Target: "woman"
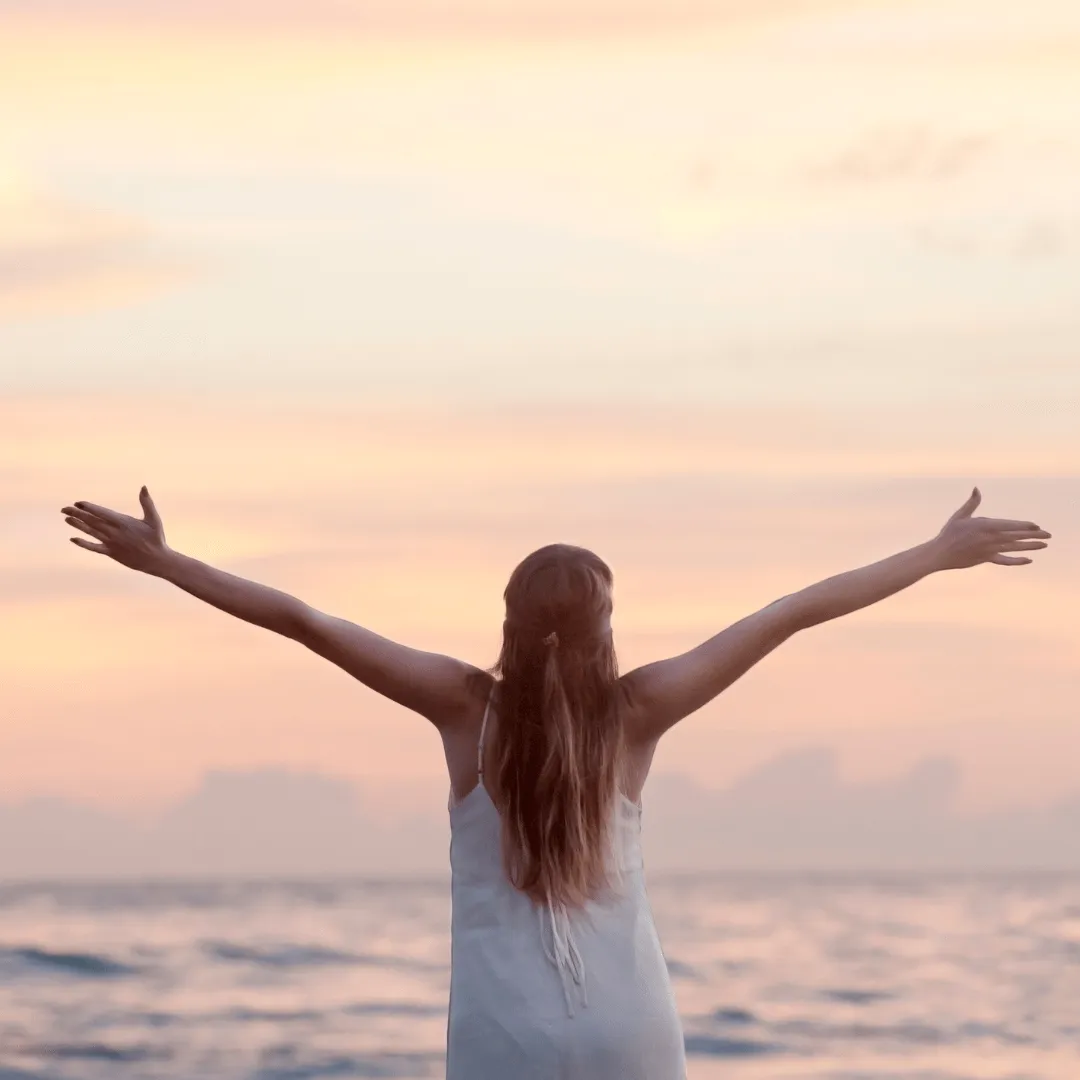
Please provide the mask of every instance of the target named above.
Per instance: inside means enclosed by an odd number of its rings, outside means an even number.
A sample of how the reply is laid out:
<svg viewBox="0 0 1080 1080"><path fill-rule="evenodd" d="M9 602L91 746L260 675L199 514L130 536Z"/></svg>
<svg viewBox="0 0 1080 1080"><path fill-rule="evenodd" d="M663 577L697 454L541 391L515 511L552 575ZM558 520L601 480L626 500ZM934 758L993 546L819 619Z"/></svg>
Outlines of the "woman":
<svg viewBox="0 0 1080 1080"><path fill-rule="evenodd" d="M142 520L84 501L62 509L67 522L93 539L71 538L75 544L167 581L230 614L293 639L348 671L365 685L427 718L442 736L451 789L452 953L447 1062L447 1080L676 1080L686 1076L681 1027L643 881L640 835L641 794L658 741L677 722L703 706L794 633L880 601L936 571L980 564L1021 565L1032 559L1006 553L1045 548L1050 535L1031 522L972 517L981 499L978 488L933 539L874 564L827 579L776 601L687 652L619 676L611 637L612 574L597 556L580 548L556 544L532 553L515 569L506 588L502 650L491 673L451 658L402 646L351 623L314 610L294 597L207 566L168 548L157 511L145 486L140 493Z"/></svg>

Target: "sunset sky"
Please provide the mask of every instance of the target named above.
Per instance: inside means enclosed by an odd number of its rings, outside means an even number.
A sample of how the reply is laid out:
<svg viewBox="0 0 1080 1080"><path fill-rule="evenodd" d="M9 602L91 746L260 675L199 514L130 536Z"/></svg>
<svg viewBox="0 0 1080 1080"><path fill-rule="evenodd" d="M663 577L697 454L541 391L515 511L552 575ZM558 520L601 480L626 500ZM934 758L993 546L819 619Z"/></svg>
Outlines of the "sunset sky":
<svg viewBox="0 0 1080 1080"><path fill-rule="evenodd" d="M1072 0L401 0L0 0L0 801L59 794L118 809L154 808L193 789L206 770L286 766L390 784L447 786L435 731L300 648L71 545L59 508L81 498L135 513L141 483L155 496L171 546L405 641L490 665L497 651L503 584L519 558L552 539L592 546L616 571L615 628L623 669L690 646L782 594L930 538L978 483L986 515L1035 520L1056 538L1029 568L990 567L938 575L884 604L800 636L666 738L655 764L717 787L777 752L810 743L837 747L847 776L887 778L928 754L958 759L968 808L1039 805L1080 787L1080 6Z"/></svg>

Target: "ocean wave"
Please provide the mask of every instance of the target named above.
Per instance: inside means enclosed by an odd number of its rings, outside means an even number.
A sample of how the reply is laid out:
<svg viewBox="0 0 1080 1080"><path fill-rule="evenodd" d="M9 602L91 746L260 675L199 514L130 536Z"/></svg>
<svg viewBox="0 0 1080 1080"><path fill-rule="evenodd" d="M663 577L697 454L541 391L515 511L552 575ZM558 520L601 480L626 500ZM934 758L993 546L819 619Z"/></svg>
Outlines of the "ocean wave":
<svg viewBox="0 0 1080 1080"><path fill-rule="evenodd" d="M175 1026L184 1022L185 1018L179 1014L157 1010L146 1010L126 1008L104 1008L95 1011L93 1019L88 1022L92 1027L103 1030L117 1027L128 1028L139 1027L155 1029L162 1029Z"/></svg>
<svg viewBox="0 0 1080 1080"><path fill-rule="evenodd" d="M316 1010L262 1009L237 1007L211 1014L206 1018L216 1021L284 1023L321 1020L326 1015Z"/></svg>
<svg viewBox="0 0 1080 1080"><path fill-rule="evenodd" d="M32 946L0 948L0 965L13 961L19 966L62 971L68 974L86 977L116 977L134 974L138 969L98 953L57 952Z"/></svg>
<svg viewBox="0 0 1080 1080"><path fill-rule="evenodd" d="M429 1017L446 1016L447 1005L429 1005L405 1001L386 1001L384 1002L364 1002L347 1005L341 1010L343 1014L355 1016L390 1016Z"/></svg>
<svg viewBox="0 0 1080 1080"><path fill-rule="evenodd" d="M927 1023L915 1022L892 1024L846 1023L832 1023L813 1020L793 1019L777 1022L770 1027L778 1033L789 1036L800 1036L814 1040L873 1041L879 1040L927 1046L948 1044L957 1041L952 1035L943 1029Z"/></svg>
<svg viewBox="0 0 1080 1080"><path fill-rule="evenodd" d="M687 1056L718 1057L732 1058L771 1055L783 1052L785 1048L778 1044L748 1039L736 1039L698 1034L685 1036L684 1045Z"/></svg>
<svg viewBox="0 0 1080 1080"><path fill-rule="evenodd" d="M666 967L671 978L676 979L686 979L698 982L704 981L704 977L693 966L678 960L670 958L666 958Z"/></svg>
<svg viewBox="0 0 1080 1080"><path fill-rule="evenodd" d="M1033 1045L1035 1040L1027 1035L1022 1035L1011 1031L999 1024L976 1021L968 1021L961 1024L957 1030L957 1035L962 1038L971 1039L991 1039L1011 1045Z"/></svg>
<svg viewBox="0 0 1080 1080"><path fill-rule="evenodd" d="M417 1077L436 1077L445 1067L445 1057L441 1054L410 1054L387 1053L371 1055L339 1055L306 1062L286 1061L279 1064L266 1063L252 1075L252 1080L326 1080L333 1078L352 1078L356 1080L393 1080L397 1078L412 1080ZM290 1048L280 1048L279 1054L286 1056Z"/></svg>
<svg viewBox="0 0 1080 1080"><path fill-rule="evenodd" d="M259 948L219 940L202 942L202 948L205 953L221 961L250 963L262 966L287 968L326 965L351 965L357 962L356 954L315 946L291 945L287 944L271 948Z"/></svg>
<svg viewBox="0 0 1080 1080"><path fill-rule="evenodd" d="M358 966L428 972L444 970L445 964L434 964L397 956L379 956L371 954L355 953L318 946L286 943L274 946L257 947L220 940L201 941L201 950L219 961L245 963L266 967L287 969L320 966Z"/></svg>
<svg viewBox="0 0 1080 1080"><path fill-rule="evenodd" d="M389 896L440 897L447 893L449 881L440 878L374 879L355 878L325 879L204 878L185 877L137 880L0 882L0 910L43 904L58 910L106 911L133 910L162 912L174 909L238 911L268 903L277 903L335 907L355 899L361 901Z"/></svg>
<svg viewBox="0 0 1080 1080"><path fill-rule="evenodd" d="M895 995L891 991L868 990L862 990L850 988L836 988L823 990L820 995L827 1000L844 1004L861 1005L868 1005L894 999Z"/></svg>
<svg viewBox="0 0 1080 1080"><path fill-rule="evenodd" d="M816 1041L855 1041L888 1042L915 1045L922 1047L956 1045L971 1041L988 1040L1011 1046L1031 1045L1033 1041L1029 1036L1013 1032L1002 1024L977 1021L965 1021L951 1029L920 1022L911 1022L891 1024L842 1023L794 1019L771 1024L770 1029L783 1036L799 1036Z"/></svg>
<svg viewBox="0 0 1080 1080"><path fill-rule="evenodd" d="M731 1007L716 1008L708 1017L717 1023L743 1025L754 1024L759 1022L757 1017L751 1012L744 1009Z"/></svg>
<svg viewBox="0 0 1080 1080"><path fill-rule="evenodd" d="M72 1059L105 1061L119 1063L132 1063L153 1060L168 1060L173 1056L169 1049L140 1045L121 1047L103 1043L45 1044L44 1045L30 1048L25 1052L31 1055L49 1059Z"/></svg>

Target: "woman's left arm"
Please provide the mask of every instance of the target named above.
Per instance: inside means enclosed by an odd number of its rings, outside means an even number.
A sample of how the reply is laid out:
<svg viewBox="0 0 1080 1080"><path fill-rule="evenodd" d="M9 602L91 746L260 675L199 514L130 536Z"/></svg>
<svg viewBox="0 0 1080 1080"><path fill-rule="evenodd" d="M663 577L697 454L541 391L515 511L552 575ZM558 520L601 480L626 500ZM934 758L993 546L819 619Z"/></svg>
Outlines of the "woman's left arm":
<svg viewBox="0 0 1080 1080"><path fill-rule="evenodd" d="M142 520L84 501L62 509L68 523L91 536L98 544L73 536L72 542L88 550L107 555L123 565L166 580L199 599L231 615L297 641L338 666L380 694L426 717L440 730L468 711L480 669L451 657L403 646L351 622L316 610L294 596L229 573L168 548L160 517L145 487L139 492L144 514Z"/></svg>

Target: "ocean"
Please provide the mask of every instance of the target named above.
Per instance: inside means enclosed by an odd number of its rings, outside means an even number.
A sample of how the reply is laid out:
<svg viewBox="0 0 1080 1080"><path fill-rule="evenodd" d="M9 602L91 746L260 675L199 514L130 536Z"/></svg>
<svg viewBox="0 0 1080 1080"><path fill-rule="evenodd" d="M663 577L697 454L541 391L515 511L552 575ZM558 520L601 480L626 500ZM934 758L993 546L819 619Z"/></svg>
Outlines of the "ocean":
<svg viewBox="0 0 1080 1080"><path fill-rule="evenodd" d="M318 1078L442 1078L449 972L449 882L431 881L184 882L0 884L0 1080L314 1080ZM1080 878L1073 876L876 876L732 875L650 877L649 892L685 1027L689 1080L1080 1080Z"/></svg>

